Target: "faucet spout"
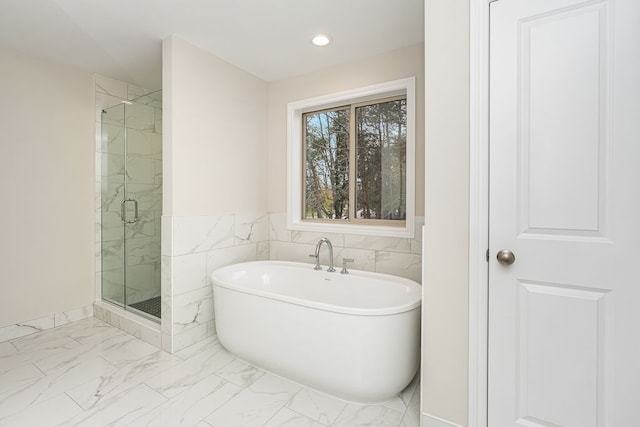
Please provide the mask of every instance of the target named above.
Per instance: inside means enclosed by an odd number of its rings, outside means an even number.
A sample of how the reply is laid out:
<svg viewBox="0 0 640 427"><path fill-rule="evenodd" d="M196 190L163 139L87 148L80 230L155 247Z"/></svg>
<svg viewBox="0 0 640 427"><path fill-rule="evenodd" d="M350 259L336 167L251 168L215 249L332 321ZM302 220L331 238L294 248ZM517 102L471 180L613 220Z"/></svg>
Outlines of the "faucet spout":
<svg viewBox="0 0 640 427"><path fill-rule="evenodd" d="M335 270L333 266L333 249L331 241L327 238L326 237L322 237L318 242L315 249L315 255L318 267L319 265L319 260L320 250L323 243L326 243L327 246L329 251L329 268L326 270L329 272L334 272Z"/></svg>

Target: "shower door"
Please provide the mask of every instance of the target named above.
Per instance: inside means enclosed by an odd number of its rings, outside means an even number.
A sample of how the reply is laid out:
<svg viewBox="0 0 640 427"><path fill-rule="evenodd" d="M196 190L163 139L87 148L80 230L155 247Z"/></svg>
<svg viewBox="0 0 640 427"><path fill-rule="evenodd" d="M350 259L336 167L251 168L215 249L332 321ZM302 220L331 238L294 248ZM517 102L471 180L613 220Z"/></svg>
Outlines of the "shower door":
<svg viewBox="0 0 640 427"><path fill-rule="evenodd" d="M162 188L161 92L156 92L135 100L124 102L103 111L101 129L102 133L101 162L101 219L102 299L154 320L160 319L160 227Z"/></svg>

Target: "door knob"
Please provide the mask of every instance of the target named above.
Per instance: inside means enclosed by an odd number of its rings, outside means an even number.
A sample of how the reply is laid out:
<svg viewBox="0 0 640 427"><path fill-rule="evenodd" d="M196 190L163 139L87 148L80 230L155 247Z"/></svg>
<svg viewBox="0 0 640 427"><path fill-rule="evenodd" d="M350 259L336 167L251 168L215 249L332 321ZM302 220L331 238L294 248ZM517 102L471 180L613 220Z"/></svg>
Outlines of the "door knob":
<svg viewBox="0 0 640 427"><path fill-rule="evenodd" d="M505 265L510 265L514 263L515 261L515 255L511 251L505 249L501 250L497 253L497 259L500 264Z"/></svg>

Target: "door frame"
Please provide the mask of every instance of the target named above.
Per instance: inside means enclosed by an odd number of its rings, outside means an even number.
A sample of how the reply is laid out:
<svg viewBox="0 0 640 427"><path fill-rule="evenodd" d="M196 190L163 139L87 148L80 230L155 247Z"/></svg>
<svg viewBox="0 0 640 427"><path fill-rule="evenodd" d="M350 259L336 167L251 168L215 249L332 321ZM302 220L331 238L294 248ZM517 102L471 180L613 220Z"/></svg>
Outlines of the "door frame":
<svg viewBox="0 0 640 427"><path fill-rule="evenodd" d="M469 33L469 121L470 129L469 151L469 267L469 348L468 371L468 427L487 427L488 421L488 298L489 284L487 255L489 239L489 29L490 25L489 12L490 3L497 0L470 0Z"/></svg>

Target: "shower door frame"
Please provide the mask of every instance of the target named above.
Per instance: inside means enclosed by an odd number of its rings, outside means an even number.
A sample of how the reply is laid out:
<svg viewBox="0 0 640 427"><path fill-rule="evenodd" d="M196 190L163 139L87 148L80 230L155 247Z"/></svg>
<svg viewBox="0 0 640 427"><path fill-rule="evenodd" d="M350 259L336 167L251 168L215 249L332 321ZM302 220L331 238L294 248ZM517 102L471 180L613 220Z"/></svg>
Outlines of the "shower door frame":
<svg viewBox="0 0 640 427"><path fill-rule="evenodd" d="M101 144L108 144L108 137L105 141L105 129L104 114L114 108L122 108L122 114L121 123L117 125L111 125L122 129L122 149L113 154L122 155L122 183L116 181L115 185L122 185L122 196L116 193L115 199L123 198L117 202L120 204L119 215L122 226L122 248L117 256L121 259L122 264L115 269L121 270L122 292L122 300L105 295L104 288L105 273L104 264L104 238L103 199L103 186L109 186L109 177L103 171L99 171L99 189L100 207L98 213L99 225L98 229L99 243L99 252L100 272L97 278L98 295L102 301L112 304L122 310L130 312L157 323L161 323L161 317L157 317L131 306L129 287L130 247L130 237L128 231L128 227L140 222L139 209L139 201L136 196L131 193L130 189L131 179L128 173L131 154L129 148L129 127L127 121L127 108L136 101L123 100L119 103L103 109L100 119L100 131L99 136ZM108 150L100 149L98 155L98 163L104 166L105 157L111 154ZM158 284L158 292L160 292L159 279L153 276L149 279ZM160 244L158 240L158 257L160 254Z"/></svg>

